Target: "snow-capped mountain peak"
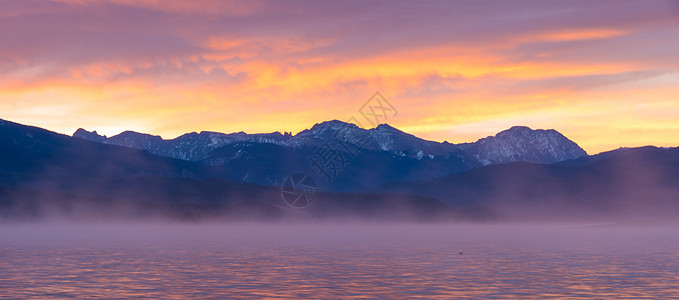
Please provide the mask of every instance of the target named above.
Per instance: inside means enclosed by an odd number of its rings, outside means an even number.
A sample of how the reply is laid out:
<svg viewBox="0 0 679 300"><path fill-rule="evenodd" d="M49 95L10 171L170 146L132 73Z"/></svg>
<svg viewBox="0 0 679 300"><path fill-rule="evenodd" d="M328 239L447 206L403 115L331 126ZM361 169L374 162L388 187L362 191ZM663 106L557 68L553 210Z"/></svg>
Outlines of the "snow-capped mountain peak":
<svg viewBox="0 0 679 300"><path fill-rule="evenodd" d="M555 130L534 130L525 126L514 126L495 135L483 138L473 143L459 144L441 143L425 140L386 124L381 124L371 129L363 129L354 124L343 122L336 119L316 124L309 129L304 130L295 135L277 132L262 134L250 134L239 132L227 134L207 131L188 133L171 140L163 140L160 136L156 136L128 131L109 138L81 129L75 132L73 136L99 142L147 150L155 154L193 161L200 161L217 149L240 142L246 142L258 144L274 144L292 149L317 148L329 144L339 149L338 144L352 145L356 148L367 151L387 152L396 157L406 157L420 159L440 157L444 159L456 158L475 164L486 165L519 161L541 163L551 163L585 156L586 152L573 142Z"/></svg>
<svg viewBox="0 0 679 300"><path fill-rule="evenodd" d="M495 135L483 138L474 143L464 144L460 145L461 149L473 156L485 165L518 161L541 163L551 163L585 156L588 154L575 143L570 140L557 131L552 129L546 130L539 129L535 130L525 126L514 126Z"/></svg>

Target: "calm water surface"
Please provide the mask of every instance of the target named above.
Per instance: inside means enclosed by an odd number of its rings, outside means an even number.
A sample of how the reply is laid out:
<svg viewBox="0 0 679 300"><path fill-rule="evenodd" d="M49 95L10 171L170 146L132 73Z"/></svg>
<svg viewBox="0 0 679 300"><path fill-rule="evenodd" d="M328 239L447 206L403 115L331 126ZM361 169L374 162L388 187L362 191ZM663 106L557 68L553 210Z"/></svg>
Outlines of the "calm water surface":
<svg viewBox="0 0 679 300"><path fill-rule="evenodd" d="M229 298L394 298L448 299L453 298L520 299L571 298L667 299L679 298L679 239L673 228L611 229L604 227L567 227L543 228L539 226L518 227L486 226L387 226L297 225L293 226L169 225L86 226L82 225L5 226L0 231L0 298L160 298L164 299Z"/></svg>

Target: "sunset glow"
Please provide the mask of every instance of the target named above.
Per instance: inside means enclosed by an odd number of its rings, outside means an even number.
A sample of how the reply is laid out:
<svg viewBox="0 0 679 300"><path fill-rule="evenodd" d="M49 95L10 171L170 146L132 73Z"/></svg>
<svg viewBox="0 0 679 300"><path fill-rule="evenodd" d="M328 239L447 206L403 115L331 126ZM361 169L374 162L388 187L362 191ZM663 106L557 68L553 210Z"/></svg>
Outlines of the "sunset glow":
<svg viewBox="0 0 679 300"><path fill-rule="evenodd" d="M127 129L173 138L188 131L250 132L290 131L294 133L330 119L348 120L375 91L380 91L400 112L387 122L393 126L423 138L456 143L473 141L516 125L557 129L592 154L621 147L650 145L679 147L679 4L673 0L573 1L383 1L291 1L287 2L269 1L174 1L2 0L0 10L0 118L69 134L81 127L111 136Z"/></svg>

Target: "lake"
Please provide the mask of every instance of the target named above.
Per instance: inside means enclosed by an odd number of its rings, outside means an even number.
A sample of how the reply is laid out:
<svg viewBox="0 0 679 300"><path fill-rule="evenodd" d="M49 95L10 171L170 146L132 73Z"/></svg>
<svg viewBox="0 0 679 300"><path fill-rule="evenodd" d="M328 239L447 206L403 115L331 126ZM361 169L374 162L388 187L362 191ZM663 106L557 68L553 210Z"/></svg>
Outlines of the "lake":
<svg viewBox="0 0 679 300"><path fill-rule="evenodd" d="M679 235L672 225L663 226L590 224L458 225L363 224L168 224L41 223L37 224L6 224L0 227L0 298L157 298L168 299L281 298L294 299L373 298L470 299L553 298L660 299L679 298Z"/></svg>

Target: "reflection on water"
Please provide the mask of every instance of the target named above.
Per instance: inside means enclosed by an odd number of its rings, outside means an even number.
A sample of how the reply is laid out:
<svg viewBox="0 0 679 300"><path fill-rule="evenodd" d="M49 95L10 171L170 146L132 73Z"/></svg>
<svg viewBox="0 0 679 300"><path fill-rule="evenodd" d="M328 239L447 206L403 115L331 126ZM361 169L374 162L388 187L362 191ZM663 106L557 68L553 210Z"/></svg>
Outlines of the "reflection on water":
<svg viewBox="0 0 679 300"><path fill-rule="evenodd" d="M381 234L374 232L363 233L361 242L352 241L350 234L338 234L334 243L318 242L322 238L292 239L270 239L253 243L246 238L212 233L204 238L190 239L175 243L137 239L101 238L107 242L92 242L92 237L51 239L39 242L14 241L0 245L0 298L153 298L176 299L217 298L420 298L425 299L448 298L568 298L572 297L669 299L679 297L679 243L666 237L637 233L640 237L622 243L619 236L610 240L598 237L587 240L573 239L559 243L542 243L506 238L474 238L472 234L458 239L454 233L431 238L402 236L397 233ZM11 240L4 231L0 237Z"/></svg>

